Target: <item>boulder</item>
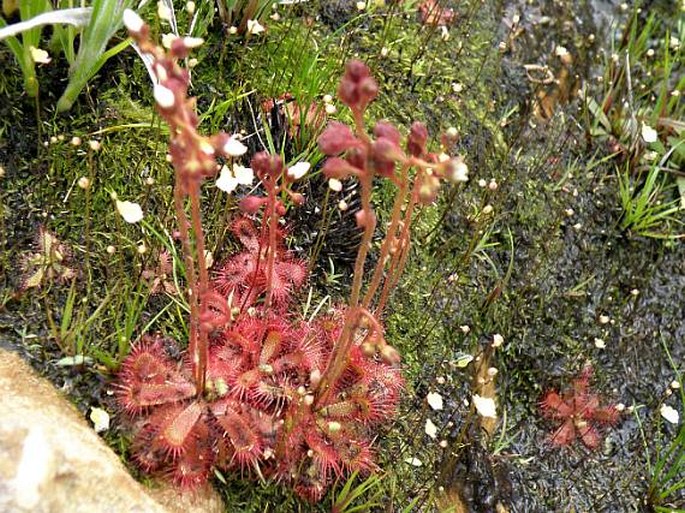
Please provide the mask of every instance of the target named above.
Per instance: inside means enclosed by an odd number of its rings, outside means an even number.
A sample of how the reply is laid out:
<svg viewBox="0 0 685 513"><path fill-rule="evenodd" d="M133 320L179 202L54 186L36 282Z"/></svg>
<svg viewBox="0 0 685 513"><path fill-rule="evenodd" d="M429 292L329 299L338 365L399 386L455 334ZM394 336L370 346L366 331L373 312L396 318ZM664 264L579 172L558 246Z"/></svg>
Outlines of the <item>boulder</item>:
<svg viewBox="0 0 685 513"><path fill-rule="evenodd" d="M73 406L47 381L39 376L16 354L0 349L0 459L0 511L10 513L169 513L179 511L178 506L182 505L183 511L224 512L222 501L212 489L181 496L177 491L169 487L154 492L158 500L153 499L148 490L132 478L116 455L92 429Z"/></svg>

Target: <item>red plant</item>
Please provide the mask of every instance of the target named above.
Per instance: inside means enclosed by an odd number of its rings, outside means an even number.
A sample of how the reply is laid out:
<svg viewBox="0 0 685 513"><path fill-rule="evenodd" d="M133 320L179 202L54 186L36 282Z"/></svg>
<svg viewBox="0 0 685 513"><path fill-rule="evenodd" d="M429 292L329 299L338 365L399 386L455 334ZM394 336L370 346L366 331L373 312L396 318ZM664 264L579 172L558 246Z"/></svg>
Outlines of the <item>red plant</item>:
<svg viewBox="0 0 685 513"><path fill-rule="evenodd" d="M267 241L260 240L260 235L253 222L248 217L240 217L233 222L232 230L246 250L231 257L216 274L215 283L216 289L225 296L231 298L231 304L240 308L252 306L258 297L267 292L268 285L266 254L263 250L267 245ZM307 268L305 263L292 257L282 242L284 234L277 226L276 240L277 244L274 253L272 284L272 290L274 306L281 307L286 305L294 289L299 288L307 278Z"/></svg>
<svg viewBox="0 0 685 513"><path fill-rule="evenodd" d="M569 445L578 437L585 446L591 449L597 448L602 438L601 433L601 427L615 425L619 419L619 411L612 405L601 407L599 395L591 393L588 388L592 370L591 366L586 366L579 377L573 380L571 387L560 394L553 390L546 393L540 403L542 415L548 419L562 423L550 437L550 441L554 444L560 446Z"/></svg>
<svg viewBox="0 0 685 513"><path fill-rule="evenodd" d="M151 55L159 83L154 89L159 111L171 128L170 155L176 173L175 204L185 261L190 308L190 338L187 351L180 362L169 357L168 350L176 343L158 336L145 336L122 364L117 386L117 398L133 432L132 457L143 470L170 477L181 486L192 487L208 481L213 468L273 478L292 486L300 496L313 501L319 500L333 481L356 471L364 473L375 469L372 446L375 430L396 412L403 383L398 366L400 353L386 342L379 318L408 256L412 214L418 205L433 202L442 178L463 181L467 171L462 161L428 154L426 148L428 133L422 123L413 124L403 151L399 131L386 121L375 124L372 137L364 129L364 112L379 90L367 66L358 61L349 62L337 95L353 112L354 130L341 123L331 123L318 140L321 150L330 156L323 169L326 176L340 178L355 177L360 183L362 206L356 217L363 234L356 261L351 296L347 305L315 319L303 320L292 297L306 279L306 265L287 252L280 223L286 211L282 198L289 197L296 206L304 199L290 187L300 174L287 172L281 158L261 151L252 157L251 165L266 194L243 197L239 205L245 216L234 221L233 232L245 249L231 257L210 280L204 261L204 242L199 206L201 181L217 172L216 156L231 159L237 145L225 133L206 138L197 132L198 118L187 95L188 75L177 63L198 41L190 37L174 40L168 53L148 40L149 28L131 11L125 13L125 23L141 50ZM376 268L364 296L361 291L364 266L376 222L371 202L371 189L375 176L391 180L398 188L392 216ZM259 226L246 216L262 217ZM186 217L186 200L190 202L190 220Z"/></svg>

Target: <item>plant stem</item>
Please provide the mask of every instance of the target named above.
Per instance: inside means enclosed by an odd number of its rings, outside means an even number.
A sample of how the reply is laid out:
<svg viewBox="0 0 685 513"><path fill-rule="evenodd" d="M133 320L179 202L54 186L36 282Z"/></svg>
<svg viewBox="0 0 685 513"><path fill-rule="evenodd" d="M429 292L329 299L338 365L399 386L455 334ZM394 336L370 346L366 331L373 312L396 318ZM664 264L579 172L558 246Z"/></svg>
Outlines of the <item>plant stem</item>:
<svg viewBox="0 0 685 513"><path fill-rule="evenodd" d="M396 242L396 253L400 250L400 239L395 237L395 235L400 225L400 219L402 207L405 203L408 189L407 185L406 174L409 166L406 163L400 173L401 179L400 188L397 192L392 212L391 221L387 232L382 244L381 249L380 256L373 274L372 280L368 288L362 304L367 310L380 284L387 257L394 243ZM393 269L391 265L388 272L393 273Z"/></svg>
<svg viewBox="0 0 685 513"><path fill-rule="evenodd" d="M189 232L188 227L188 221L184 207L184 196L183 191L178 181L174 189L174 203L181 240L183 248L189 299L190 315L189 338L189 345L188 349L191 356L196 386L196 393L200 395L203 389L201 386L204 376L200 364L200 356L198 352L199 318L199 313L198 290L196 282L196 272Z"/></svg>

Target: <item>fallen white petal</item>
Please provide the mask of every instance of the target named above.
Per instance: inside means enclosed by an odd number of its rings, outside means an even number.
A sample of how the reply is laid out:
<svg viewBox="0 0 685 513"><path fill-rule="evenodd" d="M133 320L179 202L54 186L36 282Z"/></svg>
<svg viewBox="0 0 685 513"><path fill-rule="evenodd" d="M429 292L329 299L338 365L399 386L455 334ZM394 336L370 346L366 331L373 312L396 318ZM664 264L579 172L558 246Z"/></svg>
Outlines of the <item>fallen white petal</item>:
<svg viewBox="0 0 685 513"><path fill-rule="evenodd" d="M431 392L427 395L426 399L430 407L434 410L443 410L443 398L439 393L435 392Z"/></svg>
<svg viewBox="0 0 685 513"><path fill-rule="evenodd" d="M660 413L663 418L670 423L675 424L679 424L679 412L675 409L665 404L663 404L660 409Z"/></svg>
<svg viewBox="0 0 685 513"><path fill-rule="evenodd" d="M142 209L140 205L136 203L128 201L124 201L116 200L116 206L118 211L125 221L132 224L136 223L142 220L144 216Z"/></svg>
<svg viewBox="0 0 685 513"><path fill-rule="evenodd" d="M403 460L407 463L415 467L421 467L423 464L421 460L415 457L410 457Z"/></svg>
<svg viewBox="0 0 685 513"><path fill-rule="evenodd" d="M37 48L33 46L30 46L29 49L31 56L32 60L36 63L45 64L49 63L51 60L47 51Z"/></svg>
<svg viewBox="0 0 685 513"><path fill-rule="evenodd" d="M437 428L433 422L429 419L426 419L425 428L425 433L430 437L434 439L436 438L437 434Z"/></svg>
<svg viewBox="0 0 685 513"><path fill-rule="evenodd" d="M328 182L328 185L331 190L335 192L339 192L342 191L343 185L341 181L335 178L330 178Z"/></svg>
<svg viewBox="0 0 685 513"><path fill-rule="evenodd" d="M473 403L477 411L481 416L486 417L495 418L497 417L496 408L495 402L493 398L482 397L476 394L472 396Z"/></svg>
<svg viewBox="0 0 685 513"><path fill-rule="evenodd" d="M311 164L307 162L299 162L288 168L287 174L291 179L296 180L301 178L310 170Z"/></svg>
<svg viewBox="0 0 685 513"><path fill-rule="evenodd" d="M104 410L96 407L92 407L89 417L93 423L94 429L97 433L108 430L110 426L110 417L108 413Z"/></svg>
<svg viewBox="0 0 685 513"><path fill-rule="evenodd" d="M253 35L258 34L265 31L265 28L260 24L258 20L248 20L247 23L247 30L248 34Z"/></svg>
<svg viewBox="0 0 685 513"><path fill-rule="evenodd" d="M647 143L652 143L657 141L658 135L656 130L649 126L643 124L641 129L641 133L643 140Z"/></svg>

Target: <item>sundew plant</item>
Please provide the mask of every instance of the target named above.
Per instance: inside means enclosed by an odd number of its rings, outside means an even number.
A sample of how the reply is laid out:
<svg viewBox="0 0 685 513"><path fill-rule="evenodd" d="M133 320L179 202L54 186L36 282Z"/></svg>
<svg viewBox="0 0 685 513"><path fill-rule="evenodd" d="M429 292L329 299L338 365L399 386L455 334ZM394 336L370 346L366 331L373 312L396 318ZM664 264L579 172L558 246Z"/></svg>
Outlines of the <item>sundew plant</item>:
<svg viewBox="0 0 685 513"><path fill-rule="evenodd" d="M331 121L318 140L319 150L328 157L321 169L334 189L344 180L358 181L361 204L354 217L361 234L348 301L305 319L297 292L306 281L309 262L295 258L285 245L284 215L305 200L292 186L310 170L305 161L286 168L281 157L260 151L251 157L249 169L236 163L248 151L237 136L224 133L201 136L194 98L188 98L189 72L178 65L202 39L176 37L162 48L150 40L150 28L130 9L124 15L125 25L142 52L150 56L155 77L154 96L159 114L170 127L169 155L175 171L174 205L183 252L190 318L187 350L175 359L169 349L186 342L149 334L134 346L122 365L117 382L118 401L133 433L132 452L136 464L147 473L167 476L184 489L205 483L215 469L275 480L288 485L306 500L319 501L334 480L356 473L366 474L377 468L372 441L379 426L394 416L403 387L399 353L386 339L381 316L409 255L412 221L419 207L434 202L443 181L462 182L468 178L464 160L448 156L450 136L443 136L441 153L428 152L428 130L419 122L412 124L404 143L397 127L379 120L369 132L364 115L379 89L368 67L360 61L349 61L337 91L339 98L351 111L353 125ZM200 196L202 183L222 169L218 186L228 191L258 179L258 188L239 199L240 213L233 219L231 232L243 247L214 270L207 265ZM377 223L372 202L372 189L378 180L390 181L395 190L391 216L374 267L367 273L365 266Z"/></svg>

